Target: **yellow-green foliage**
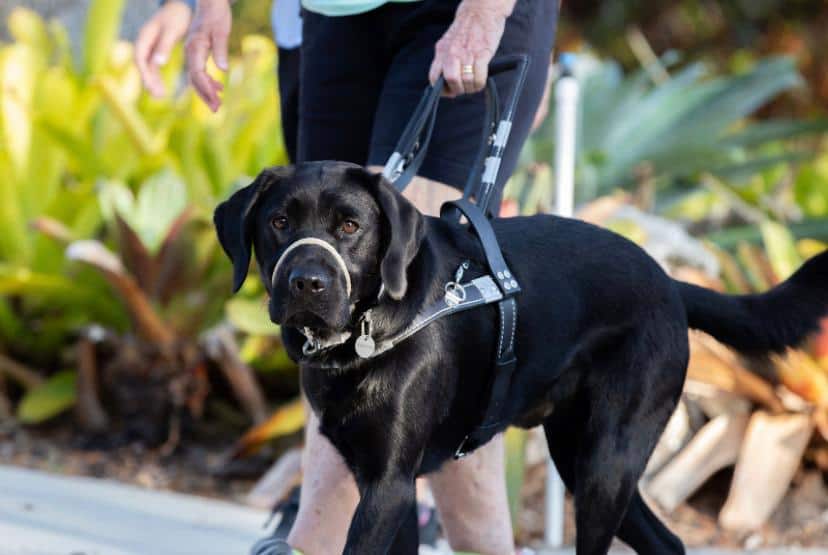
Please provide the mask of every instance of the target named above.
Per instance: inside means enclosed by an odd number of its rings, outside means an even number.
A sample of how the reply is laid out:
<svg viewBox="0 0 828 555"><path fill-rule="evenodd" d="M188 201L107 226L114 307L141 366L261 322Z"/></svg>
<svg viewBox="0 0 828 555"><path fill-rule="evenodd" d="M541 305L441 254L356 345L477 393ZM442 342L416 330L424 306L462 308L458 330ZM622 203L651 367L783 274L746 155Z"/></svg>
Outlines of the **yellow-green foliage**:
<svg viewBox="0 0 828 555"><path fill-rule="evenodd" d="M31 11L18 7L7 21L12 43L0 44L0 349L33 356L49 357L64 344L68 332L94 320L114 325L125 322L124 313L100 278L87 269L65 262L63 245L32 230L31 222L45 215L66 226L70 238L108 237L111 230L103 225L98 193L102 185L119 184L136 190L143 181L162 172L177 174L186 185L188 200L205 219L218 199L227 193L234 183L258 172L264 166L284 162L274 69L277 50L268 37L246 36L225 77L225 107L213 115L185 85L181 72L183 57L180 47L163 70L172 97L157 101L144 93L132 57L132 45L115 39L124 1L96 0L91 3L80 55L74 57L65 29L57 22L47 22Z"/></svg>

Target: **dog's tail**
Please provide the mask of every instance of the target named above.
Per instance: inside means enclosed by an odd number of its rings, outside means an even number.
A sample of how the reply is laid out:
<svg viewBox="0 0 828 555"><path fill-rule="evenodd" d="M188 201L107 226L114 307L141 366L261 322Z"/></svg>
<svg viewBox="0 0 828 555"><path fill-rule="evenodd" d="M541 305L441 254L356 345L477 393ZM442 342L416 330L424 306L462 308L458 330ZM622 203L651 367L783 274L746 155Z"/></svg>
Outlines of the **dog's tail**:
<svg viewBox="0 0 828 555"><path fill-rule="evenodd" d="M785 282L762 294L735 296L722 294L684 282L677 282L681 297L686 308L689 327L705 331L720 341L742 352L758 354L783 351L786 347L798 345L812 332L818 329L820 319L828 315L828 250L807 262Z"/></svg>

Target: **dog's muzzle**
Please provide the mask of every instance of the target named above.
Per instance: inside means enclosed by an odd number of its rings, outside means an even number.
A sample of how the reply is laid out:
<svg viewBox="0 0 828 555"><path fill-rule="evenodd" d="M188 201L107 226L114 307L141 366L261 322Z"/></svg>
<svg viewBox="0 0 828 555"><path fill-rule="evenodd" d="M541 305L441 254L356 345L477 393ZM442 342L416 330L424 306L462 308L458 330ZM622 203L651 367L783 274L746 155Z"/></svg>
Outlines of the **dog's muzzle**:
<svg viewBox="0 0 828 555"><path fill-rule="evenodd" d="M344 260L337 250L326 241L316 238L311 237L300 239L290 244L285 250L276 262L271 277L271 283L274 283L278 272L287 255L298 248L305 246L315 246L323 248L329 254L333 257L345 278L346 286L346 298L350 299L352 290L351 277Z"/></svg>

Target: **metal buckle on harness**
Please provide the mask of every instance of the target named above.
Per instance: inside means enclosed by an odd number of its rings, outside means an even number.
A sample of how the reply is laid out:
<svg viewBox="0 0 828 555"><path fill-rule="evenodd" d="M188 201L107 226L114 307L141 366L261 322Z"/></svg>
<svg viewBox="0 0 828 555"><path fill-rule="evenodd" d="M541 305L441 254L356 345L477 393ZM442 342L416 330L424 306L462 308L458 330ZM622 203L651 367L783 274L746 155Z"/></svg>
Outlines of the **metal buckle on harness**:
<svg viewBox="0 0 828 555"><path fill-rule="evenodd" d="M383 171L383 176L390 181L393 182L403 173L406 161L399 152L394 152L389 159L386 164Z"/></svg>
<svg viewBox="0 0 828 555"><path fill-rule="evenodd" d="M302 351L303 355L307 356L311 356L319 352L321 348L321 344L320 340L314 337L312 333L309 328L304 328L304 333L306 340L302 347Z"/></svg>
<svg viewBox="0 0 828 555"><path fill-rule="evenodd" d="M465 261L457 268L453 281L449 281L444 288L445 294L444 299L447 305L452 307L456 306L465 301L467 296L465 287L461 282L463 275L470 265L470 261Z"/></svg>
<svg viewBox="0 0 828 555"><path fill-rule="evenodd" d="M467 456L470 452L465 451L465 448L470 436L468 433L463 439L453 455L453 460L459 460Z"/></svg>

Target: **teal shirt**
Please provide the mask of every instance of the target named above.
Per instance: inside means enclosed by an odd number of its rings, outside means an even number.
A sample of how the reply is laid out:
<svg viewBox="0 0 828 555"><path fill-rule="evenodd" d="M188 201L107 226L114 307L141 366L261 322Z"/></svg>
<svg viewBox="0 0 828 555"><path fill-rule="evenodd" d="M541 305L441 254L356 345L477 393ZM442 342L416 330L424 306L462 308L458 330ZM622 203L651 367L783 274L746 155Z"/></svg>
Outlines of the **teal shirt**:
<svg viewBox="0 0 828 555"><path fill-rule="evenodd" d="M397 2L410 2L419 0L302 0L302 6L307 10L327 16L344 16L362 13L372 10L390 1Z"/></svg>

